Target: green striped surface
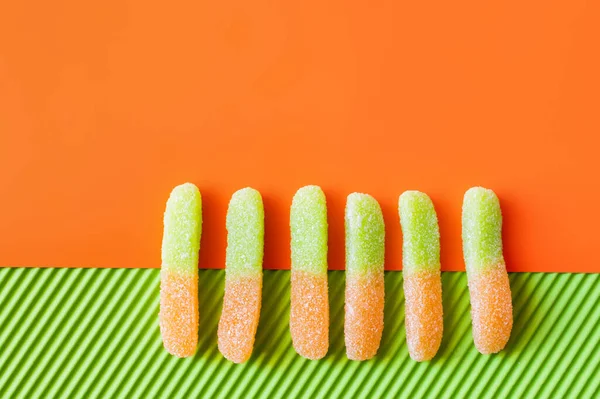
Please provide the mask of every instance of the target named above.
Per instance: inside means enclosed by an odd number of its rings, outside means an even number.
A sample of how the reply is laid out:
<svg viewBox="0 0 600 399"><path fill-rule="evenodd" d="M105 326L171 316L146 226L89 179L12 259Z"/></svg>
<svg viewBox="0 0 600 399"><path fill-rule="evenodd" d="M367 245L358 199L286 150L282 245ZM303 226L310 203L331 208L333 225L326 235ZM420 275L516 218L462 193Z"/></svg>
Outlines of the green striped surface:
<svg viewBox="0 0 600 399"><path fill-rule="evenodd" d="M402 275L398 272L386 272L385 327L380 351L375 359L363 363L347 361L343 344L343 272L329 272L331 307L331 344L329 354L321 361L308 361L294 354L288 328L290 275L288 271L265 271L264 276L264 302L253 356L247 364L235 365L222 358L217 349L216 333L224 286L224 271L200 271L200 340L196 357L179 360L163 351L158 327L159 269L28 269L0 268L0 398L82 398L105 397L133 398L160 397L351 397L538 397L547 398L570 397L592 398L600 395L600 274L514 274L510 276L514 302L514 329L508 348L498 355L486 356L478 354L472 343L466 277L464 273L443 273L445 324L444 338L438 356L429 363L416 363L409 358L406 346L403 313Z"/></svg>

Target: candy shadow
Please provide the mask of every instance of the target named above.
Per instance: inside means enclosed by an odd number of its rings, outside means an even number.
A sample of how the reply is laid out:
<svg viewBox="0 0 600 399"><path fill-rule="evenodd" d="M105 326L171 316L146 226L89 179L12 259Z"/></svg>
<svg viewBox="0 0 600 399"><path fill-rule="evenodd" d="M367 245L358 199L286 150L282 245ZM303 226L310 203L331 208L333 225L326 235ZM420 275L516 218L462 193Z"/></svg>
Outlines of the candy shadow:
<svg viewBox="0 0 600 399"><path fill-rule="evenodd" d="M283 203L270 192L263 190L262 195L264 210L264 226L265 230L264 241L264 247L263 268L271 270L289 269L291 256L290 249L289 212L289 205ZM285 259L283 265L281 259Z"/></svg>
<svg viewBox="0 0 600 399"><path fill-rule="evenodd" d="M455 351L465 335L471 335L470 316L470 306L463 299L465 295L468 297L468 292L466 276L465 272L442 272L441 276L442 286L443 320L443 335L441 343L436 356L432 359L433 361L446 359L452 356L456 356ZM466 320L467 317L469 321L469 327L461 333L459 333L461 324Z"/></svg>
<svg viewBox="0 0 600 399"><path fill-rule="evenodd" d="M519 260L518 248L512 244L516 242L522 241L518 238L520 234L519 221L526 220L527 209L522 209L518 197L510 193L503 193L499 197L503 220L502 233L503 255L506 263L507 269L510 272ZM518 300L526 293L534 302L537 295L537 291L528 292L527 284L522 282L528 280L530 275L524 274L518 277L517 273L509 273L509 277L513 309L513 325L510 338L506 346L502 352L511 353L520 353L520 347L516 345L517 340L514 338L521 335L528 327L529 315L528 303L523 301ZM505 237L510 237L514 239L506 241Z"/></svg>
<svg viewBox="0 0 600 399"><path fill-rule="evenodd" d="M279 349L284 347L291 348L291 337L289 331L290 289L290 279L291 273L288 271L277 270L279 271L269 270L264 272L263 279L262 302L261 311L253 353L250 360L253 361L269 362L275 356L282 355Z"/></svg>
<svg viewBox="0 0 600 399"><path fill-rule="evenodd" d="M387 271L385 274L385 293L384 316L384 327L382 335L380 347L375 359L382 359L388 361L398 356L398 351L406 351L406 338L404 326L405 309L404 302L403 280L401 271Z"/></svg>
<svg viewBox="0 0 600 399"><path fill-rule="evenodd" d="M328 270L344 270L345 260L345 204L346 198L340 194L336 192L334 187L327 187L322 189L324 190L327 200L328 239Z"/></svg>
<svg viewBox="0 0 600 399"><path fill-rule="evenodd" d="M329 349L325 358L336 358L345 357L344 324L345 271L328 271L329 298L330 317L329 338Z"/></svg>
<svg viewBox="0 0 600 399"><path fill-rule="evenodd" d="M195 358L209 358L218 353L217 338L218 325L222 309L224 290L225 270L199 270L198 290L199 296L199 343Z"/></svg>
<svg viewBox="0 0 600 399"><path fill-rule="evenodd" d="M541 298L538 296L537 285L528 283L531 278L531 274L527 273L522 274L514 273L509 273L509 277L513 310L513 324L510 337L505 347L502 352L506 352L508 354L517 355L522 351L523 346L519 344L519 338L528 328L537 327L532 325L531 319L537 310L540 303L544 299L548 292L546 291ZM527 302L519 299L527 296Z"/></svg>
<svg viewBox="0 0 600 399"><path fill-rule="evenodd" d="M199 257L199 269L219 269L224 268L225 264L226 242L226 231L225 222L228 203L220 200L218 193L210 184L200 185L202 197L202 227L203 233L201 237Z"/></svg>

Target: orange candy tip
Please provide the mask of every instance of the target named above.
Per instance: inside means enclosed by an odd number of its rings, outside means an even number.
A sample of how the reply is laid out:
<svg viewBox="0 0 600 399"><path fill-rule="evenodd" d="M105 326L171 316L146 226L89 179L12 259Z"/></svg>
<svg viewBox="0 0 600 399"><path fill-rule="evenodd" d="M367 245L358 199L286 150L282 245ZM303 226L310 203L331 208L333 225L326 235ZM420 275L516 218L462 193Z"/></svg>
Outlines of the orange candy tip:
<svg viewBox="0 0 600 399"><path fill-rule="evenodd" d="M513 323L511 290L507 273L504 265L499 266L481 272L473 273L469 276L469 288L471 304L472 329L475 346L481 354L489 354L496 353L504 349L510 337Z"/></svg>
<svg viewBox="0 0 600 399"><path fill-rule="evenodd" d="M380 344L383 329L384 295L384 276L382 272L370 272L365 275L347 275L346 285L345 320L344 328L347 358L360 361L370 359L376 355Z"/></svg>
<svg viewBox="0 0 600 399"><path fill-rule="evenodd" d="M312 273L292 270L291 291L290 331L294 348L299 355L312 360L322 359L327 353L329 345L329 312L327 275L322 276Z"/></svg>
<svg viewBox="0 0 600 399"><path fill-rule="evenodd" d="M198 277L178 274L178 273L161 271L160 311L159 316L161 334L165 349L172 355L183 358L195 355L198 339Z"/></svg>
<svg viewBox="0 0 600 399"><path fill-rule="evenodd" d="M427 270L419 273L405 274L404 281L405 303L405 311L406 339L410 357L416 361L427 361L432 359L436 354L440 346L443 334L443 312L441 278L439 270L433 271Z"/></svg>
<svg viewBox="0 0 600 399"><path fill-rule="evenodd" d="M261 304L262 277L237 276L232 278L226 278L225 291L222 314L218 326L218 347L223 356L234 363L244 363L250 358L252 353L260 314Z"/></svg>

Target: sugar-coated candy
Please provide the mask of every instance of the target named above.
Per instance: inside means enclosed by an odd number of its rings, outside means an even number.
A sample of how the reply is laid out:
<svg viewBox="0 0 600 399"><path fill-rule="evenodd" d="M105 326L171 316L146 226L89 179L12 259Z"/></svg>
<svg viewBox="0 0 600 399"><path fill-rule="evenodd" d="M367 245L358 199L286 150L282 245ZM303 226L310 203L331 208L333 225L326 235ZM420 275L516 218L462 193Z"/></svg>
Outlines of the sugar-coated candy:
<svg viewBox="0 0 600 399"><path fill-rule="evenodd" d="M491 190L480 187L475 187L468 190L464 196L462 215L462 227L463 253L467 274L471 306L472 329L475 346L483 354L497 353L504 348L510 337L513 322L512 313L512 300L508 276L503 255L502 236L502 216L499 200L495 193Z"/></svg>
<svg viewBox="0 0 600 399"><path fill-rule="evenodd" d="M405 301L405 320L407 345L411 358L416 361L426 361L432 359L438 351L443 336L443 318L442 295L440 264L440 237L437 216L432 202L426 194L418 191L406 191L399 197L399 212L403 236L403 273Z"/></svg>
<svg viewBox="0 0 600 399"><path fill-rule="evenodd" d="M202 227L202 202L200 192L196 186L190 183L177 186L173 189L167 203L164 215L164 228L162 246L162 262L160 274L161 279L159 320L162 339L165 349L170 353L179 357L185 357L192 356L195 352L198 339L198 260Z"/></svg>
<svg viewBox="0 0 600 399"><path fill-rule="evenodd" d="M264 247L264 209L261 195L257 190L250 188L244 188L234 193L229 204L226 221L227 234L226 268L225 289L222 312L218 327L218 347L223 356L235 363L241 363L247 361L252 353L260 314L262 290L262 267Z"/></svg>
<svg viewBox="0 0 600 399"><path fill-rule="evenodd" d="M384 260L385 226L380 206L374 198L367 194L353 193L347 197L345 216L346 244L346 278L345 301L345 316L344 331L347 357L352 360L366 360L375 356L379 348L383 329L384 315Z"/></svg>
<svg viewBox="0 0 600 399"><path fill-rule="evenodd" d="M307 186L298 190L293 199L290 216L291 240L291 296L290 329L293 345L297 353L304 357L315 360L324 357L328 351L329 341L329 312L327 271L328 231L326 197L319 186Z"/></svg>

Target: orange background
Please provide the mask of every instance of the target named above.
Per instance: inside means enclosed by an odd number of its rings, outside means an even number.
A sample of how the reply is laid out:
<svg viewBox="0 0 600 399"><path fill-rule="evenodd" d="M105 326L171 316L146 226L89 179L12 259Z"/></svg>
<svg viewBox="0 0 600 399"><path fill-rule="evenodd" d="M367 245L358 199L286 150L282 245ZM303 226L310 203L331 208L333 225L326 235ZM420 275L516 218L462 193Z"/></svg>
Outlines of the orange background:
<svg viewBox="0 0 600 399"><path fill-rule="evenodd" d="M163 207L172 187L188 180L198 185L203 193L204 217L200 268L223 268L226 242L225 217L228 201L234 190L251 185L262 192L266 210L266 268L289 268L289 206L295 190L305 184L320 184L327 194L330 214L330 267L344 267L343 214L346 194L354 191L369 192L381 202L387 226L386 261L388 270L401 267L401 232L396 208L398 196L406 189L419 189L431 195L439 215L442 238L442 263L444 270L463 270L460 221L462 194L473 184L495 189L503 206L505 254L510 271L600 272L597 249L600 220L599 146L600 122L600 1L445 1L423 2L391 1L348 2L294 1L151 2L138 0L58 1L3 1L0 12L0 266L159 267Z"/></svg>

